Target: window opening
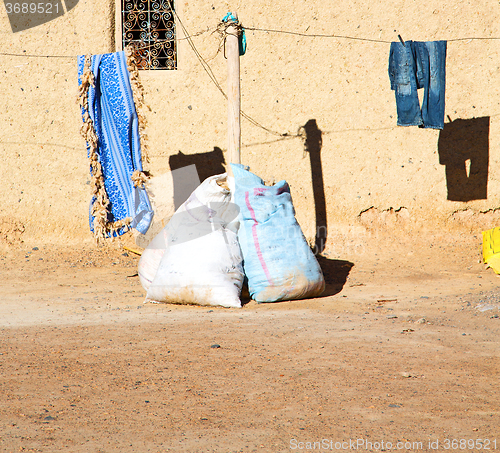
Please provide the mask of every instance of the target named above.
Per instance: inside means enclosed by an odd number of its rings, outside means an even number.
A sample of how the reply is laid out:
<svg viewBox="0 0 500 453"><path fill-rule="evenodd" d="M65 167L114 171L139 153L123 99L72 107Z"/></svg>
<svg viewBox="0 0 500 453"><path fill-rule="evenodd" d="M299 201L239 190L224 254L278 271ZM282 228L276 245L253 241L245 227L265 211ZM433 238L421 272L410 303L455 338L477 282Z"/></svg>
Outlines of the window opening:
<svg viewBox="0 0 500 453"><path fill-rule="evenodd" d="M174 5L173 0L121 0L122 21L122 43L124 48L129 45L133 46L136 59L139 69L160 70L170 70L177 69L177 56L175 24L173 15Z"/></svg>

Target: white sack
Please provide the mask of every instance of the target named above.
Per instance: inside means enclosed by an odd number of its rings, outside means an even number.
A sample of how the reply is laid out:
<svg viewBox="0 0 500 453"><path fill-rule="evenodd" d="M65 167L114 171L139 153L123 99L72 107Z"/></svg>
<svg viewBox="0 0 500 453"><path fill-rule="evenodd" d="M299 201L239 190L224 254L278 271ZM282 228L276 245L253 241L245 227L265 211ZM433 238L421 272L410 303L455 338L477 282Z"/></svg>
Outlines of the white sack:
<svg viewBox="0 0 500 453"><path fill-rule="evenodd" d="M237 237L238 223L238 207L231 202L231 192L217 184L225 182L226 174L208 177L191 195L185 203L181 205L162 232L157 235L150 246L150 252L144 254L139 263L139 275L144 288L147 289L147 300L159 302L181 303L205 305L218 305L226 307L241 307L240 295L244 276L243 272L241 254ZM155 266L157 266L155 277L151 279Z"/></svg>

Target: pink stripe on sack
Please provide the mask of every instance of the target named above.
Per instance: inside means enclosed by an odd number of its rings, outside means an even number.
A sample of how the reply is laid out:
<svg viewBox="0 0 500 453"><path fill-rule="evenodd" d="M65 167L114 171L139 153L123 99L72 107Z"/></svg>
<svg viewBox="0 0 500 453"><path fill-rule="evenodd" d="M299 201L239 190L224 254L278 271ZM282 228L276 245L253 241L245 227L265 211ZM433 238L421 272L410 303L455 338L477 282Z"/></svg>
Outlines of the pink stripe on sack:
<svg viewBox="0 0 500 453"><path fill-rule="evenodd" d="M260 262L269 283L273 286L273 282L261 251L258 239L256 227L257 227L258 223L256 219L255 213L250 203L248 190L245 194L245 201L248 209L249 209L252 219L255 222L252 226L252 233L254 241L254 245Z"/></svg>

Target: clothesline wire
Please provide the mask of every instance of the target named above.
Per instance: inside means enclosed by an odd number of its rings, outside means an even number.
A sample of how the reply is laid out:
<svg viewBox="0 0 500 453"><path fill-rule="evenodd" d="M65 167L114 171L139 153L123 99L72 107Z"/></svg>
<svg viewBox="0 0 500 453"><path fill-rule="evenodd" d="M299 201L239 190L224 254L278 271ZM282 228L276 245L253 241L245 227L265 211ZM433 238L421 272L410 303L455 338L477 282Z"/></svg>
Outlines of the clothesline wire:
<svg viewBox="0 0 500 453"><path fill-rule="evenodd" d="M166 3L175 16L184 34L184 38L175 38L176 41L186 40L206 73L225 99L228 99L227 95L217 79L211 67L198 51L192 39L210 31L210 29L203 30L192 35L188 33L182 21L176 11L170 7L170 3ZM388 44L393 41L340 35L305 33L283 30L269 29L253 27L244 27L245 30L254 31L259 31L269 33L278 33L313 38L327 38L344 39ZM301 137L301 134L281 133L270 129L262 125L240 109L240 114L253 125L260 128L273 135L283 138L292 138ZM62 58L73 59L78 57L76 56L50 55L18 54L0 52L0 56L8 56L34 58ZM500 40L500 38L492 37L472 37L468 38L454 38L446 40L450 42L481 40ZM220 32L220 23L212 32ZM222 46L220 43L217 53L221 51ZM225 41L225 36L220 39ZM151 45L143 47L151 47Z"/></svg>
<svg viewBox="0 0 500 453"><path fill-rule="evenodd" d="M318 38L330 38L347 39L363 41L385 43L391 43L391 41L375 39L365 38L346 36L337 35L321 34L312 34L282 30L271 29L267 29L252 27L244 27L245 30L255 31L259 31L271 33L276 33L293 35L305 37Z"/></svg>
<svg viewBox="0 0 500 453"><path fill-rule="evenodd" d="M246 30L285 34L313 38L331 38L353 40L388 44L394 41L357 37L344 35L324 34L304 33L285 30L270 29L254 27L242 27ZM8 53L0 52L0 56L10 56L36 58L66 58L70 59L77 58L77 56L57 55L25 54ZM184 37L172 39L171 41L181 41L185 40L190 41L192 37L197 37L206 33L219 31L219 25L213 29L208 28L190 35L186 32ZM465 37L461 38L452 38L445 40L448 42L469 41L476 40L500 40L500 37ZM183 30L185 30L176 11L172 10L173 11ZM143 46L144 47L151 47L155 44Z"/></svg>
<svg viewBox="0 0 500 453"><path fill-rule="evenodd" d="M471 37L467 38L455 38L445 40L448 42L464 41L481 40L500 40L500 38L496 37Z"/></svg>
<svg viewBox="0 0 500 453"><path fill-rule="evenodd" d="M221 86L208 63L200 54L180 18L175 10L171 9L171 11L176 17L184 33L190 39L187 39L188 43L199 60L202 66L218 89L227 101L227 95ZM282 33L312 37L326 37L341 38L367 41L372 42L391 43L391 41L368 39L343 36L329 35L301 34L303 33L266 29L262 29L250 27L242 27L247 30ZM299 133L295 134L287 133L281 133L270 129L262 125L255 120L240 109L240 115L246 119L255 126L262 129L271 134L281 138L279 139L304 137ZM225 28L223 27L223 32L221 33L221 28L222 22L214 30L222 34L225 33ZM454 41L465 40L470 40L475 38L458 38ZM219 44L217 53L219 53L223 44ZM225 36L222 36L221 41L225 41ZM485 39L496 39L498 38L483 38Z"/></svg>
<svg viewBox="0 0 500 453"><path fill-rule="evenodd" d="M0 55L3 56L23 57L32 58L61 58L74 59L78 57L76 56L71 56L51 55L30 54L20 54L8 53L0 52Z"/></svg>
<svg viewBox="0 0 500 453"><path fill-rule="evenodd" d="M395 40L391 41L387 40L367 38L348 36L344 35L324 34L303 33L285 30L269 29L253 27L244 27L245 30L258 31L270 33L276 33L293 35L305 37L316 38L330 38L343 39L363 41L381 43L385 44L395 42ZM465 38L453 38L445 40L448 42L462 41L479 40L500 40L500 38L496 37L467 37Z"/></svg>
<svg viewBox="0 0 500 453"><path fill-rule="evenodd" d="M171 8L171 12L175 15L180 26L185 36L188 37L187 41L193 51L198 59L203 68L217 88L221 93L226 100L229 98L218 81L210 66L202 56L197 49L195 45L185 27L182 21L175 10ZM248 120L253 125L262 129L271 134L281 137L287 136L288 134L284 134L270 129L262 125L255 120L240 109L241 116ZM219 30L219 26L218 26L216 30ZM219 44L219 51L221 47ZM166 4L170 7L169 3Z"/></svg>
<svg viewBox="0 0 500 453"><path fill-rule="evenodd" d="M0 52L0 56L26 57L33 58L62 58L73 59L78 58L78 55L52 55L30 54L23 53L21 54ZM165 40L166 42L175 41L179 41L188 40L193 37L197 37L211 31L214 32L209 28L197 32L192 35L186 35L185 37L172 39L170 40ZM141 46L141 49L153 47L156 44L147 45Z"/></svg>

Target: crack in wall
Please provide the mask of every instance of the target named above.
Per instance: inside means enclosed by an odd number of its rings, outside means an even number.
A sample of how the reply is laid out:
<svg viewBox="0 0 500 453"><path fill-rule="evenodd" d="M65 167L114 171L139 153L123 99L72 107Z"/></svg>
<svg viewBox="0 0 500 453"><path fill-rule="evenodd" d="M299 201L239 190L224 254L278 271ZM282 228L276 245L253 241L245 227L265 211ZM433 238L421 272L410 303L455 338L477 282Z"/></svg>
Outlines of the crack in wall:
<svg viewBox="0 0 500 453"><path fill-rule="evenodd" d="M357 219L368 229L375 227L401 227L406 228L410 222L410 213L407 207L401 206L397 208L380 209L376 207L372 206L360 212Z"/></svg>

